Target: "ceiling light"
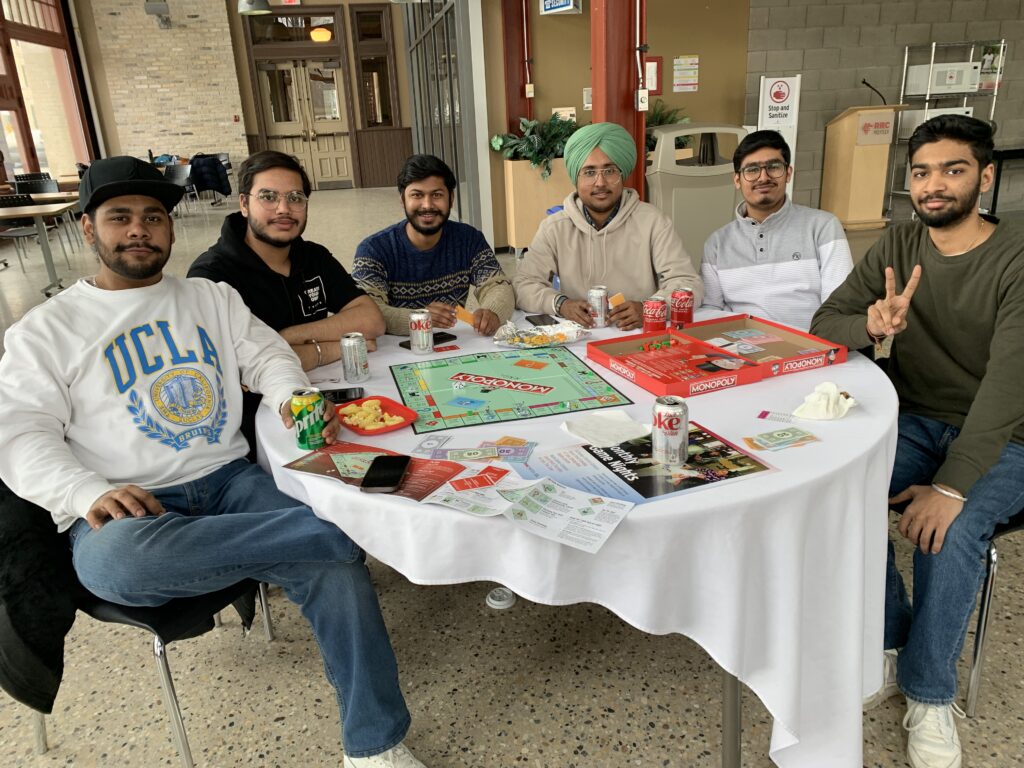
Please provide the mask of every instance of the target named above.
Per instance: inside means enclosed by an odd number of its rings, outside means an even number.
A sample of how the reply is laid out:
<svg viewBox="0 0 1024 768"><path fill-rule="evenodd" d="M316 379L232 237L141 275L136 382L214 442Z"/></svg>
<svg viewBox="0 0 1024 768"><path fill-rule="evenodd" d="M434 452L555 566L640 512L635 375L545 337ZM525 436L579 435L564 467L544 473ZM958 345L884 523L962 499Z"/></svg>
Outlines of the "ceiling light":
<svg viewBox="0 0 1024 768"><path fill-rule="evenodd" d="M313 41L318 43L327 42L332 39L332 33L330 29L323 27L315 27L310 30L310 37Z"/></svg>
<svg viewBox="0 0 1024 768"><path fill-rule="evenodd" d="M241 15L260 15L272 13L268 0L239 0L237 8L237 12Z"/></svg>

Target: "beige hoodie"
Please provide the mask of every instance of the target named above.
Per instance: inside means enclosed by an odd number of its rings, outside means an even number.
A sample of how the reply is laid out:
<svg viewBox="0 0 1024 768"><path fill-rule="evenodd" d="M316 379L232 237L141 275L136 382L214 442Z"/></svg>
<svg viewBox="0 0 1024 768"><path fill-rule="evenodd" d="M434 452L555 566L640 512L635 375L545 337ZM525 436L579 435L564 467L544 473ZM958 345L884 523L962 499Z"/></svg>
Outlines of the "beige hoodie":
<svg viewBox="0 0 1024 768"><path fill-rule="evenodd" d="M641 201L634 190L626 188L618 212L606 227L597 231L585 218L580 200L574 191L564 200L564 209L543 220L513 280L518 308L528 312L553 313L554 298L560 293L572 299L586 299L589 288L595 285L607 285L609 297L620 291L629 300L640 301L658 293L668 299L674 289L688 289L694 292L694 307L700 306L703 295L703 285L669 218L653 205ZM560 291L551 288L551 273L559 275Z"/></svg>

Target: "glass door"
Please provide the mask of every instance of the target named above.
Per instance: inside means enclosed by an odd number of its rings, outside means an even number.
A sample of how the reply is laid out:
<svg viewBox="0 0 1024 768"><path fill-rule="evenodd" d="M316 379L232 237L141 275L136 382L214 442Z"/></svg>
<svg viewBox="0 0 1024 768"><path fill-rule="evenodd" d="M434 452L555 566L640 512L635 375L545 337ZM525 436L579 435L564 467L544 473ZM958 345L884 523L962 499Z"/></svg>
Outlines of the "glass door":
<svg viewBox="0 0 1024 768"><path fill-rule="evenodd" d="M298 62L306 107L306 113L310 135L310 149L313 167L306 170L315 178L317 189L348 188L353 187L353 175L351 158L352 146L347 114L344 103L344 87L341 81L342 69L339 61L308 61Z"/></svg>
<svg viewBox="0 0 1024 768"><path fill-rule="evenodd" d="M258 66L259 90L266 128L268 148L296 156L311 177L313 172L309 130L304 106L302 78L297 61L281 62L261 62Z"/></svg>

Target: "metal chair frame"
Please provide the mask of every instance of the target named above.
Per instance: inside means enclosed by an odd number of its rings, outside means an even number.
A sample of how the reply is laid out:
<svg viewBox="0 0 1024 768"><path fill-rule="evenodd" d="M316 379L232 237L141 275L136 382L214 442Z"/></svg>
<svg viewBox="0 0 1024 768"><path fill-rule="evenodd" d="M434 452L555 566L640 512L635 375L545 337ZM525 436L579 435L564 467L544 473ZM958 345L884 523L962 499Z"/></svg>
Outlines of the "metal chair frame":
<svg viewBox="0 0 1024 768"><path fill-rule="evenodd" d="M198 204L199 200L199 196L191 179L191 164L186 165L168 165L164 167L164 175L166 179L184 188L185 193L182 199L185 205L187 211L191 211L189 203L190 198Z"/></svg>
<svg viewBox="0 0 1024 768"><path fill-rule="evenodd" d="M156 609L146 608L136 609L117 605L92 597L88 605L79 607L98 621L127 624L151 631L153 638L153 653L160 678L162 697L170 720L172 732L183 768L194 768L193 758L167 657L167 645L171 642L204 633L210 625L196 627L197 632L178 632L166 641L159 633L159 620L153 621L147 616ZM257 596L263 618L264 631L267 642L273 641L273 627L268 608L266 583L251 583L258 587ZM33 710L36 754L44 754L48 748L45 718L43 713ZM208 613L206 619L219 627L219 612L210 617ZM159 608L173 607L177 600ZM185 600L200 599L211 596L202 596L198 598L186 598ZM235 587L245 587L243 582ZM234 588L220 591L227 592Z"/></svg>
<svg viewBox="0 0 1024 768"><path fill-rule="evenodd" d="M986 648L987 632L991 614L991 605L994 593L998 568L998 553L996 543L999 538L1024 529L1024 510L1011 517L1008 523L998 526L989 542L985 560L986 572L982 588L978 613L974 646L970 671L965 712L968 717L974 717L976 712Z"/></svg>

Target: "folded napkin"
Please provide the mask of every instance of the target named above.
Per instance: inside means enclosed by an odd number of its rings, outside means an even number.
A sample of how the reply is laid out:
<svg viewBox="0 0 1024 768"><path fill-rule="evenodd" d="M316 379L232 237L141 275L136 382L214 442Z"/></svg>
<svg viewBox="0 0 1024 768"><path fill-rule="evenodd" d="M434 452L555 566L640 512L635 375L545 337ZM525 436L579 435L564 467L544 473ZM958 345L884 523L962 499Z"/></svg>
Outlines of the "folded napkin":
<svg viewBox="0 0 1024 768"><path fill-rule="evenodd" d="M814 391L805 397L804 402L792 414L800 418L822 420L831 420L841 418L858 403L847 393L840 391L837 385L831 382L825 382L816 386Z"/></svg>
<svg viewBox="0 0 1024 768"><path fill-rule="evenodd" d="M649 434L651 429L650 425L637 422L622 411L602 411L598 412L585 413L563 423L561 428L570 434L583 440L588 444L598 447L608 447Z"/></svg>

